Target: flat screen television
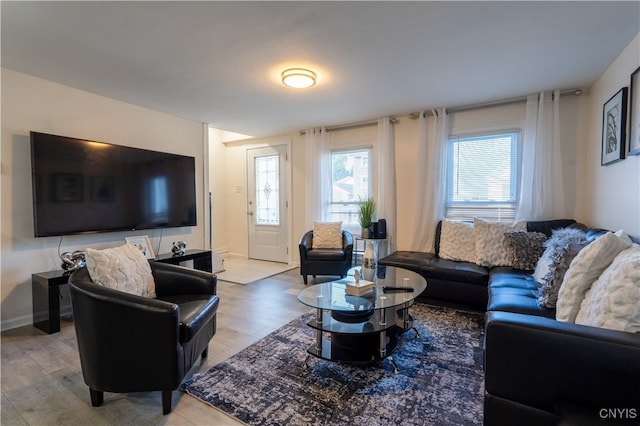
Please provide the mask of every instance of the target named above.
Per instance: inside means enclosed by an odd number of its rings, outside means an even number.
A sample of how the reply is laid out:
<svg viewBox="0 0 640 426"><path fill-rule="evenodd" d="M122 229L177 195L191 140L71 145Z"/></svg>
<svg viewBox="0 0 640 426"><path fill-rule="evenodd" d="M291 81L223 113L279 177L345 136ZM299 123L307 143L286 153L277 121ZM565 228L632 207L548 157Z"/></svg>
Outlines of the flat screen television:
<svg viewBox="0 0 640 426"><path fill-rule="evenodd" d="M30 132L33 198L34 236L39 237L162 228L196 226L195 157L186 156L36 132Z"/></svg>

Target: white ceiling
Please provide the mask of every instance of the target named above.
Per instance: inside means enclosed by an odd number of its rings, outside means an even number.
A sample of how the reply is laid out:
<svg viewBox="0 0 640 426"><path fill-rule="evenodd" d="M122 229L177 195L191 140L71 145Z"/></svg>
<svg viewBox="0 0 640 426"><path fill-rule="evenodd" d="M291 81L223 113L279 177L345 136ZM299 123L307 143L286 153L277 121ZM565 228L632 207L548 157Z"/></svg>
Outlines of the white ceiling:
<svg viewBox="0 0 640 426"><path fill-rule="evenodd" d="M516 97L543 90L589 88L640 30L640 2L575 2L456 2L54 2L1 2L1 54L2 66L90 92L202 122L221 129L254 136L272 136L316 126L330 126L444 106L453 107ZM317 85L307 90L285 88L279 81L279 74L285 67L302 65L314 69L319 75Z"/></svg>

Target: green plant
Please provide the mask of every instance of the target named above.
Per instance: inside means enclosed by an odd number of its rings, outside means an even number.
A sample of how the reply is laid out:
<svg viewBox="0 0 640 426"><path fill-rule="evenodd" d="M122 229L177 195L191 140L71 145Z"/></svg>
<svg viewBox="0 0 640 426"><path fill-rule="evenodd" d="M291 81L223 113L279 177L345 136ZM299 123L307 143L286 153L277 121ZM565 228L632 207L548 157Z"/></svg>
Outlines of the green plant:
<svg viewBox="0 0 640 426"><path fill-rule="evenodd" d="M362 228L368 228L371 224L374 218L375 214L376 205L375 200L370 196L367 200L360 200L359 205L359 222Z"/></svg>

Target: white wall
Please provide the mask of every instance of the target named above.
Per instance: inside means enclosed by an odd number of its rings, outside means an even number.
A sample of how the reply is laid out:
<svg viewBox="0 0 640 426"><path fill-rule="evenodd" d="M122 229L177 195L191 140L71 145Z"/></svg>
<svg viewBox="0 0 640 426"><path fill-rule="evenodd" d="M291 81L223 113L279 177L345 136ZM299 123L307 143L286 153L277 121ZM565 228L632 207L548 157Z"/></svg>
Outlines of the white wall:
<svg viewBox="0 0 640 426"><path fill-rule="evenodd" d="M149 235L155 248L160 242L160 253L170 252L172 241L185 240L189 248L205 248L204 172L204 139L203 124L106 98L2 68L1 82L2 88L1 195L1 329L6 329L32 323L31 273L61 269L57 244L62 252L88 248L106 248L123 244L126 236ZM29 134L31 130L180 154L196 157L196 181L198 226L163 230L161 242L158 230L87 235L58 237L34 238L33 231Z"/></svg>
<svg viewBox="0 0 640 426"><path fill-rule="evenodd" d="M603 104L623 87L630 86L630 74L640 66L640 32L597 81L591 89L591 102L586 112L587 117L586 124L588 132L585 143L580 145L584 154L580 157L581 171L578 180L579 208L576 215L580 220L591 225L612 230L622 229L629 234L640 237L640 156L630 156L623 160L606 166L601 166L601 145Z"/></svg>
<svg viewBox="0 0 640 426"><path fill-rule="evenodd" d="M225 147L222 141L225 132L214 128L209 128L209 190L211 193L211 207L212 241L210 242L211 248L215 250L221 256L228 252L227 242L228 238L227 228L228 216L226 206L229 195L226 180L228 167L225 159L226 153Z"/></svg>

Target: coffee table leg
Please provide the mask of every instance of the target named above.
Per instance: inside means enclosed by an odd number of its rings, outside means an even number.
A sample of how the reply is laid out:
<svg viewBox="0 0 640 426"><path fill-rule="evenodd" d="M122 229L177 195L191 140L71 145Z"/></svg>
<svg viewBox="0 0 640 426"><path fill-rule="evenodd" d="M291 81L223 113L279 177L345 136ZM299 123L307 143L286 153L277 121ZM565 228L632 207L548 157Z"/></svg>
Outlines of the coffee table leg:
<svg viewBox="0 0 640 426"><path fill-rule="evenodd" d="M380 359L386 358L386 319L386 309L382 308L380 311L380 318L379 325L383 328L379 335L380 340L379 341L379 347ZM381 303L385 297L381 297Z"/></svg>
<svg viewBox="0 0 640 426"><path fill-rule="evenodd" d="M387 359L392 365L394 369L394 374L398 374L398 367L390 353L387 357L387 338L386 327L387 323L386 314L386 309L381 309L380 321L379 323L382 328L382 330L379 335L380 339L379 344L379 351L381 360ZM385 299L387 298L381 297L381 299ZM385 300L380 300L382 302Z"/></svg>
<svg viewBox="0 0 640 426"><path fill-rule="evenodd" d="M318 326L318 328L316 331L316 348L319 354L323 353L322 352L322 330L321 330L323 322L323 310L319 307L316 312L316 322Z"/></svg>
<svg viewBox="0 0 640 426"><path fill-rule="evenodd" d="M402 317L403 324L402 331L403 333L412 329L416 332L415 339L420 339L420 335L417 329L413 324L413 319L409 313L410 304L406 303L400 310Z"/></svg>

